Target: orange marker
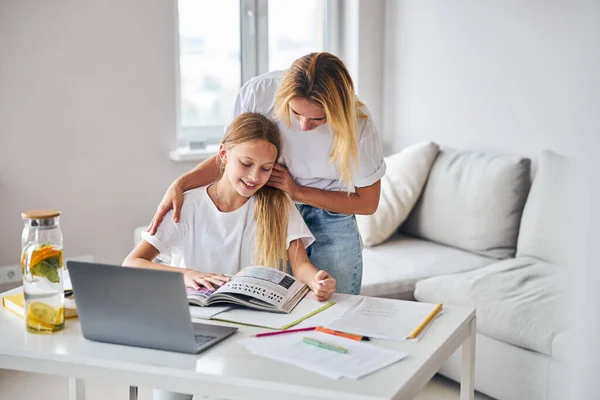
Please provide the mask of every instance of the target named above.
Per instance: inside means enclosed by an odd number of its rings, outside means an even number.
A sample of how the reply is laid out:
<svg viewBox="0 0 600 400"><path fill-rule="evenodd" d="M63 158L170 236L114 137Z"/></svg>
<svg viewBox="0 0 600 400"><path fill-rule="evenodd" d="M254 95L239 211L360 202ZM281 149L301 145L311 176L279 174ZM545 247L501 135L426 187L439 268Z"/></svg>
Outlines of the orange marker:
<svg viewBox="0 0 600 400"><path fill-rule="evenodd" d="M343 337L354 340L361 341L367 341L371 340L368 337L341 332L329 329L322 327L316 327L315 331L318 331L337 336Z"/></svg>

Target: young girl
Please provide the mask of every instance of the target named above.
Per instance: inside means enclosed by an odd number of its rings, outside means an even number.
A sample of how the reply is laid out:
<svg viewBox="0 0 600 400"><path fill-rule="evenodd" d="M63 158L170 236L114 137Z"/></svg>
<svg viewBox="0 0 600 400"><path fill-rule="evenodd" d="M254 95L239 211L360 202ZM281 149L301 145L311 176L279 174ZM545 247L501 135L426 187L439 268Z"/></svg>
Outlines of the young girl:
<svg viewBox="0 0 600 400"><path fill-rule="evenodd" d="M282 135L283 149L279 162L286 166L275 164L268 185L283 190L298 204L298 208L316 240L307 251L312 262L326 269L337 281L337 292L358 294L361 286L362 272L362 245L354 214L373 214L378 207L380 191L380 180L386 171L380 139L367 107L356 97L352 80L346 67L340 59L329 53L312 53L296 60L287 71L276 71L252 78L241 88L235 106L235 115L248 111L258 112L276 121ZM169 209L175 209L171 217L177 220L183 199L183 191L214 182L220 175L210 159L172 183L165 195L149 228L150 233L154 232Z"/></svg>
<svg viewBox="0 0 600 400"><path fill-rule="evenodd" d="M285 268L289 259L293 275L308 286L319 300L326 300L334 293L337 282L324 271L320 271L309 261L305 248L313 242L314 238L293 203L283 191L265 186L281 150L281 139L277 127L265 117L256 113L243 113L238 116L229 127L222 141L218 155L218 161L223 175L216 183L186 193L179 224L169 218L160 226L155 235L144 234L143 239L125 259L123 265L177 271L183 273L185 286L197 288L201 285L213 290L215 285L221 285L229 280L227 274L232 275L248 265L260 265L277 268ZM159 255L169 258L176 254L182 255L186 268L169 267L152 261Z"/></svg>

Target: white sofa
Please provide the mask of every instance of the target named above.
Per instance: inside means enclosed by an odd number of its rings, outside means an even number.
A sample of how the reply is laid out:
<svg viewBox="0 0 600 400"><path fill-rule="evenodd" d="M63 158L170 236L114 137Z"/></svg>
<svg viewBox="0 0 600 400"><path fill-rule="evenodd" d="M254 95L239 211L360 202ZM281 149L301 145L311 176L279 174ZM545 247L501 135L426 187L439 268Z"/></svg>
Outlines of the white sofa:
<svg viewBox="0 0 600 400"><path fill-rule="evenodd" d="M436 158L420 198L407 220L392 237L380 245L364 249L363 295L408 299L426 302L475 306L477 311L476 365L475 384L477 390L497 399L569 399L565 391L569 339L572 335L568 328L567 273L569 265L568 242L567 195L570 191L569 166L565 158L549 151L543 152L532 184L530 160L520 157L488 154L443 148ZM459 382L460 349L438 372Z"/></svg>

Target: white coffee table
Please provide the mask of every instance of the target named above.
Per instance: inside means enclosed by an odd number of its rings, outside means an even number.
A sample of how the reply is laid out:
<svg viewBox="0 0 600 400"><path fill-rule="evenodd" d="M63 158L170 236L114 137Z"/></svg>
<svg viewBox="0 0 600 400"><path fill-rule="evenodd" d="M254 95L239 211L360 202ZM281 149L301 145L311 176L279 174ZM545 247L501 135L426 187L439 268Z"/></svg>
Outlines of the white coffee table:
<svg viewBox="0 0 600 400"><path fill-rule="evenodd" d="M0 368L70 377L70 400L81 400L85 398L84 383L85 379L104 380L112 383L130 385L130 398L137 398L137 387L154 388L186 393L194 393L228 399L330 399L351 400L410 399L418 393L459 346L463 346L462 355L461 400L474 398L475 314L474 309L445 306L443 314L435 320L422 339L418 342L372 340L374 344L408 353L409 357L360 380L333 380L297 367L250 354L237 340L265 330L242 325L235 335L200 355L190 355L92 342L83 338L78 320L67 320L65 331L56 334L46 335L29 334L25 331L23 319L0 307Z"/></svg>

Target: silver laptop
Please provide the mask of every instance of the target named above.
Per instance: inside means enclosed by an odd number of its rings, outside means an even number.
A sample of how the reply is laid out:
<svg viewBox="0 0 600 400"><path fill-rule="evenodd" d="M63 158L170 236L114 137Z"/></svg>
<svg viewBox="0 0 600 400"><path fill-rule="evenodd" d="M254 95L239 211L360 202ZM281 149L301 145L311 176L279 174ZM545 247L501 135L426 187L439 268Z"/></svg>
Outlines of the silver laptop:
<svg viewBox="0 0 600 400"><path fill-rule="evenodd" d="M187 353L198 353L214 345L236 332L238 328L192 323L182 275L177 272L143 269L74 261L67 261L67 267L72 283L83 336L90 340L125 345Z"/></svg>

